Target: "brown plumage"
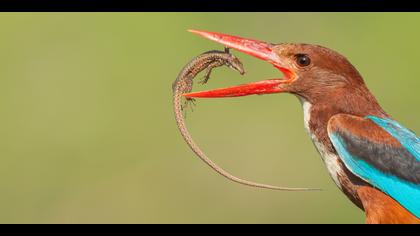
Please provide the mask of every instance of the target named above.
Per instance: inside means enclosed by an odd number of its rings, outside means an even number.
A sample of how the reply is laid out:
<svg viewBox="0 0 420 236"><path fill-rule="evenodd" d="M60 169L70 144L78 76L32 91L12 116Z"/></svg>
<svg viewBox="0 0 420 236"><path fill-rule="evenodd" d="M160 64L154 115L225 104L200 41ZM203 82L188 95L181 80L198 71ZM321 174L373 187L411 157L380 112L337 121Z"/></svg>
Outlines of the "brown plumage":
<svg viewBox="0 0 420 236"><path fill-rule="evenodd" d="M364 208L366 215L366 223L371 224L420 224L420 220L414 216L405 209L393 199L382 192L374 188L370 187L359 187L357 190L358 195L360 198Z"/></svg>
<svg viewBox="0 0 420 236"><path fill-rule="evenodd" d="M331 142L328 131L329 126L342 125L351 120L352 124L362 124L358 126L345 125L348 132L353 132L362 136L367 134L375 140L384 141L383 145L397 146L401 144L389 134L363 117L374 116L381 118L390 118L388 114L384 111L366 86L362 77L355 67L343 56L332 50L321 46L308 44L271 44L260 41L222 34L203 31L191 31L195 33L268 62L283 72L286 78L280 79L268 80L216 90L185 94L186 97L229 97L286 92L296 95L303 104L305 125L312 140L323 159L331 176L346 196L361 209L366 210L366 223L420 223L419 219L409 212L391 197L373 187L371 184L352 173L346 166ZM369 131L362 129L368 127Z"/></svg>

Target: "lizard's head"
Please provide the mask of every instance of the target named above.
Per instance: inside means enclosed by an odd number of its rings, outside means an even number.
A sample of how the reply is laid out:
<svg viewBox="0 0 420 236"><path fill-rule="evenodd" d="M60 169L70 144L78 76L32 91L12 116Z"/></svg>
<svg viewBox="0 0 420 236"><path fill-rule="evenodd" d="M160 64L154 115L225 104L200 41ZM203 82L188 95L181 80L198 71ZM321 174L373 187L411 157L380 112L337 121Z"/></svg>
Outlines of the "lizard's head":
<svg viewBox="0 0 420 236"><path fill-rule="evenodd" d="M238 71L242 76L245 72L245 70L241 61L235 56L231 54L229 54L229 60L227 60L227 66L232 69Z"/></svg>

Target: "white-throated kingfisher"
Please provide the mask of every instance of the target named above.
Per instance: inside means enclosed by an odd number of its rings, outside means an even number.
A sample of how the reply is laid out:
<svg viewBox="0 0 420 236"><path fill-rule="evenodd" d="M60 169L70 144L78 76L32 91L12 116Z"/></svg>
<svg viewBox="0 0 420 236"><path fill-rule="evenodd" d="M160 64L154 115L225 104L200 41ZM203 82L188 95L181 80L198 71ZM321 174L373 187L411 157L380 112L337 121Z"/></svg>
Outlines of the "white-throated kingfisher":
<svg viewBox="0 0 420 236"><path fill-rule="evenodd" d="M350 200L366 212L366 223L420 223L420 140L415 133L404 127L384 111L366 86L361 75L344 56L330 49L318 45L285 43L275 44L207 31L189 30L192 32L229 47L251 55L270 63L284 74L284 78L267 80L225 88L184 94L185 97L204 98L234 97L258 94L259 95L285 92L293 94L301 101L304 113L304 125L316 148L320 154L334 182Z"/></svg>

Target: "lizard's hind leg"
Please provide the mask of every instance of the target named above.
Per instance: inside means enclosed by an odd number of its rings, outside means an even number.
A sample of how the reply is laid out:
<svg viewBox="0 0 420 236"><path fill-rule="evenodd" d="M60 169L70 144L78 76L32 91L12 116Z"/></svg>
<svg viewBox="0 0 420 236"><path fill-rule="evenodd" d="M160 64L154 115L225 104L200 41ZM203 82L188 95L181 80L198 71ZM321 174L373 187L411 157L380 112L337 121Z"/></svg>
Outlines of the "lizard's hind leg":
<svg viewBox="0 0 420 236"><path fill-rule="evenodd" d="M184 117L186 117L187 111L188 106L191 110L192 113L195 110L192 108L196 106L195 100L196 101L194 98L187 98L184 103L185 104L181 105L181 110L184 111Z"/></svg>

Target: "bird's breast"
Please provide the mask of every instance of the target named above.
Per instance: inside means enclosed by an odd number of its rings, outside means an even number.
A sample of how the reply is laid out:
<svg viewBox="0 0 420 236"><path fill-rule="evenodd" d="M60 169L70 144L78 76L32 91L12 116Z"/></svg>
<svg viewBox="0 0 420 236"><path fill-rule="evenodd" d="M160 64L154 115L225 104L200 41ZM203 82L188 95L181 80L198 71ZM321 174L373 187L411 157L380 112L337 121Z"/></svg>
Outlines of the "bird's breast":
<svg viewBox="0 0 420 236"><path fill-rule="evenodd" d="M314 129L311 124L311 119L314 119L313 117L311 118L312 104L307 101L303 99L300 99L303 107L304 119L304 124L305 128L311 139L313 143L320 155L330 175L334 181L337 186L341 189L342 187L340 182L339 177L343 171L341 166L339 163L339 156L334 152L329 151L326 145L322 142L323 138L316 136L317 132ZM316 127L321 129L323 127Z"/></svg>

